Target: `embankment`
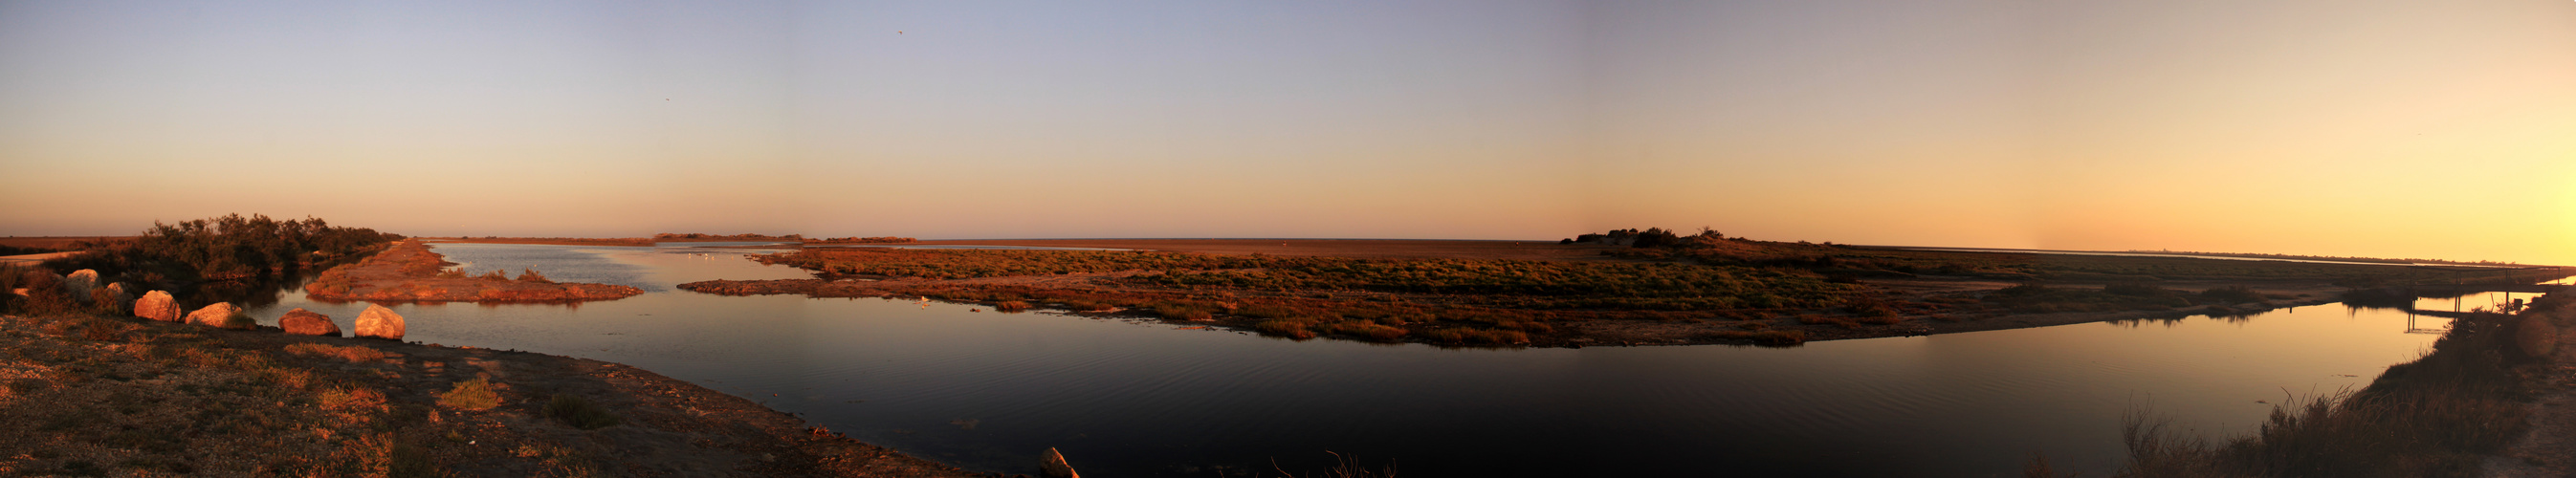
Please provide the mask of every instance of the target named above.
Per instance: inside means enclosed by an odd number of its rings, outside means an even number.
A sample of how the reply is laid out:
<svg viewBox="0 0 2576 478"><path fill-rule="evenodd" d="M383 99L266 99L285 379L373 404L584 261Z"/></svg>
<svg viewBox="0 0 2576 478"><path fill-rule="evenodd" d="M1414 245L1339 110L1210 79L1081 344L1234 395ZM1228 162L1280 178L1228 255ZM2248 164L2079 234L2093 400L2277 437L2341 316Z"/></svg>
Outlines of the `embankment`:
<svg viewBox="0 0 2576 478"><path fill-rule="evenodd" d="M148 476L191 474L230 476L772 476L964 477L975 474L843 437L757 403L621 364L532 353L400 343L382 340L288 335L271 330L236 331L124 318L68 315L39 317L0 316L0 380L0 452L0 472L11 475Z"/></svg>

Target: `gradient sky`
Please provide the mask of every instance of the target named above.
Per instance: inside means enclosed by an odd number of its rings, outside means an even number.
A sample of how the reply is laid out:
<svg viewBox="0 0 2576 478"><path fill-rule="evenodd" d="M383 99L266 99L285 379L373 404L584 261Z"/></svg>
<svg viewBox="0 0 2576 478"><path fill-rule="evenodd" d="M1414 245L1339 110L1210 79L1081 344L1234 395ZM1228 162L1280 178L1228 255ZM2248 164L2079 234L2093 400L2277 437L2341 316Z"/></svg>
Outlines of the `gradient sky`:
<svg viewBox="0 0 2576 478"><path fill-rule="evenodd" d="M637 236L658 232L754 232L927 237L1351 237L1551 239L1617 227L1707 227L1750 238L1874 244L2260 252L2576 263L2576 16L2566 1L1957 1L1571 2L1478 0L1394 2L309 2L0 2L0 230L1 235L128 234L160 221L242 212L329 220L414 235Z"/></svg>

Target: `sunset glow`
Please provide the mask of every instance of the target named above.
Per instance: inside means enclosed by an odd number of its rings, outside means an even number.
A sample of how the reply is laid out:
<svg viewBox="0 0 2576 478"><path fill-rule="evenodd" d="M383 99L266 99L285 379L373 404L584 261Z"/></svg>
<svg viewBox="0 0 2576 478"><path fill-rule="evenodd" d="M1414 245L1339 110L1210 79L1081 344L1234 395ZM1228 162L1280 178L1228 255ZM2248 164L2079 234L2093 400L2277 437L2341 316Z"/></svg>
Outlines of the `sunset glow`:
<svg viewBox="0 0 2576 478"><path fill-rule="evenodd" d="M1732 236L1861 244L2218 251L2576 264L2576 2L2243 2L1427 2L1265 3L1174 2L826 3L339 3L0 2L0 202L0 235L131 235L139 224L241 213L320 218L411 235L642 237L659 231L941 238L1244 237L1548 239L1621 227L1714 228Z"/></svg>

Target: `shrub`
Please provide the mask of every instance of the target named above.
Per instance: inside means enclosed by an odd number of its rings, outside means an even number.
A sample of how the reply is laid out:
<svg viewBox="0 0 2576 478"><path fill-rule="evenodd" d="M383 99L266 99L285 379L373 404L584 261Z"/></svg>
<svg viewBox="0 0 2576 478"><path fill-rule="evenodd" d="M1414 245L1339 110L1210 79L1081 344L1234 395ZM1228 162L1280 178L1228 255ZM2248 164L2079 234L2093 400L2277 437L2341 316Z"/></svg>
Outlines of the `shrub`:
<svg viewBox="0 0 2576 478"><path fill-rule="evenodd" d="M544 415L561 421L566 424L582 430L591 430L616 425L621 422L620 418L609 412L604 408L576 396L565 394L555 394L543 410Z"/></svg>
<svg viewBox="0 0 2576 478"><path fill-rule="evenodd" d="M500 398L486 378L477 378L472 380L457 382L451 390L440 395L438 401L440 405L463 410L487 410L500 405Z"/></svg>
<svg viewBox="0 0 2576 478"><path fill-rule="evenodd" d="M523 274L516 280L524 282L545 283L555 283L537 271L531 269L523 269Z"/></svg>
<svg viewBox="0 0 2576 478"><path fill-rule="evenodd" d="M469 276L460 269L455 269L451 270L445 270L437 272L435 276L442 278L466 278Z"/></svg>
<svg viewBox="0 0 2576 478"><path fill-rule="evenodd" d="M493 271L477 277L478 279L487 280L504 281L509 280L505 270L497 269Z"/></svg>
<svg viewBox="0 0 2576 478"><path fill-rule="evenodd" d="M1004 301L998 303L994 306L997 311L1006 312L1018 312L1025 311L1032 308L1031 304L1023 301Z"/></svg>

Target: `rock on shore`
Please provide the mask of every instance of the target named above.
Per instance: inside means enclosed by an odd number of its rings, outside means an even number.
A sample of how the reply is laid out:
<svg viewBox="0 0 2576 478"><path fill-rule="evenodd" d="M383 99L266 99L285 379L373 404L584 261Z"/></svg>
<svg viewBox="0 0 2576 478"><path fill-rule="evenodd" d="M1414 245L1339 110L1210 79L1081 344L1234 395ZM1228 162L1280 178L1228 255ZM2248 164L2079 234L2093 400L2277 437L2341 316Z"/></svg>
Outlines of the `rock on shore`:
<svg viewBox="0 0 2576 478"><path fill-rule="evenodd" d="M287 334L341 337L342 332L328 316L300 308L296 308L284 314L279 321L279 325Z"/></svg>
<svg viewBox="0 0 2576 478"><path fill-rule="evenodd" d="M406 335L406 326L403 317L383 306L370 304L354 322L354 334L358 337L400 340Z"/></svg>
<svg viewBox="0 0 2576 478"><path fill-rule="evenodd" d="M184 318L182 310L174 298L164 291L155 290L147 293L136 303L133 313L137 316L157 321L170 322L182 322Z"/></svg>
<svg viewBox="0 0 2576 478"><path fill-rule="evenodd" d="M65 293L77 301L86 302L90 301L92 297L91 291L99 286L99 277L96 271L89 269L81 269L73 272L64 279L62 286Z"/></svg>
<svg viewBox="0 0 2576 478"><path fill-rule="evenodd" d="M188 314L186 318L186 323L231 329L251 329L256 328L255 322L244 320L235 322L234 317L241 314L241 309L227 302L219 302L207 306Z"/></svg>

